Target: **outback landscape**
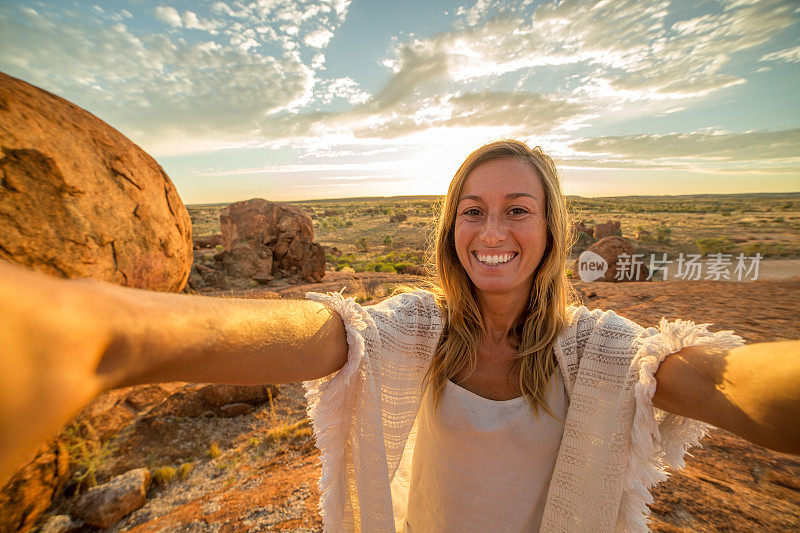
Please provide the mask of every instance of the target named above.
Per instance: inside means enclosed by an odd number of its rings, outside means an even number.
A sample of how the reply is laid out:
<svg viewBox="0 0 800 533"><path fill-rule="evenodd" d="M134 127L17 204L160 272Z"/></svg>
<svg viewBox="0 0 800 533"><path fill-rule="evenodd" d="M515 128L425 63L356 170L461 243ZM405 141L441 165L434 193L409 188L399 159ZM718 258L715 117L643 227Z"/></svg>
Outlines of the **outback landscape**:
<svg viewBox="0 0 800 533"><path fill-rule="evenodd" d="M610 221L619 221L622 235L633 242L638 253L668 253L670 258L680 254L743 253L749 256L759 253L766 258L800 258L800 193L744 195L706 195L590 198L568 197L568 204L574 220L590 226ZM296 202L291 204L307 213L313 220L316 241L330 248L327 259L338 270L349 267L357 271L402 271L407 264L423 265L435 225L435 214L440 197L363 198ZM195 239L220 233L219 214L225 204L187 206L192 218ZM582 251L590 245L593 238L578 233L575 251Z"/></svg>

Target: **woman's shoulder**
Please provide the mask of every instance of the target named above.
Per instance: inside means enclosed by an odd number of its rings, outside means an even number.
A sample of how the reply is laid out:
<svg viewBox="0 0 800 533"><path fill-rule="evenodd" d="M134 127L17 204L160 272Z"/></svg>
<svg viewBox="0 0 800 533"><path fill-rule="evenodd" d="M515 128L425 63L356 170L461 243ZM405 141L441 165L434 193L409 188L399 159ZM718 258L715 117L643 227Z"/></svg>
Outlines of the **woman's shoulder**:
<svg viewBox="0 0 800 533"><path fill-rule="evenodd" d="M583 305L577 306L571 305L566 308L567 326L565 329L565 333L571 330L576 330L581 331L586 330L591 331L599 328L633 330L639 330L644 329L639 324L625 317L618 314L614 310L600 309L589 309Z"/></svg>
<svg viewBox="0 0 800 533"><path fill-rule="evenodd" d="M635 340L646 330L635 322L618 314L614 310L590 309L584 306L568 306L567 311L568 324L560 334L556 344L556 350L565 364L576 364L583 359L588 347L590 352L597 353L615 352L620 351L627 354L635 348Z"/></svg>
<svg viewBox="0 0 800 533"><path fill-rule="evenodd" d="M381 316L391 320L422 325L426 324L441 327L442 312L436 296L433 292L418 288L403 288L401 291L374 305L366 307L367 311L374 316Z"/></svg>

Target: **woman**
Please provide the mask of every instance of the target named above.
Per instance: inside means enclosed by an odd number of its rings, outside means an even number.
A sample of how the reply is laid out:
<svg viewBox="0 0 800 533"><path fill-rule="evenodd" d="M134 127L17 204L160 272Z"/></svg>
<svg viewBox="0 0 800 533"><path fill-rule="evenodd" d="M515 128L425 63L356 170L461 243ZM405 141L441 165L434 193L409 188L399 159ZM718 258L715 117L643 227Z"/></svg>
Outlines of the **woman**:
<svg viewBox="0 0 800 533"><path fill-rule="evenodd" d="M568 223L555 167L548 156L513 140L484 145L465 160L450 186L437 231L436 259L440 288L402 293L367 308L337 294L310 294L307 301L239 300L155 293L86 280L59 280L0 264L0 336L6 343L0 355L0 448L5 479L33 446L53 433L99 392L121 386L171 380L248 384L305 381L317 444L322 450L321 507L326 529L376 531L399 530L511 530L644 530L649 487L664 478L664 466L681 467L684 449L703 435L706 421L776 450L799 453L800 342L745 345L729 332L709 333L704 327L681 321L646 330L616 315L567 306L566 262Z"/></svg>

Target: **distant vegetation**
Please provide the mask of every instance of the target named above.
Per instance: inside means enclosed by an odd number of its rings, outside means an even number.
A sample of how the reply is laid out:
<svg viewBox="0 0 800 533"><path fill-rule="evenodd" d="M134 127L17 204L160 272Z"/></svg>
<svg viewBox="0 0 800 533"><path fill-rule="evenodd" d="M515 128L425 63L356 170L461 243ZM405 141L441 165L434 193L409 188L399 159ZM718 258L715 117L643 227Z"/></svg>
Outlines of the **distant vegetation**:
<svg viewBox="0 0 800 533"><path fill-rule="evenodd" d="M731 253L760 254L765 257L800 257L800 193L766 193L760 194L605 197L601 198L568 197L568 205L575 221L584 221L588 227L614 219L621 222L623 236L634 241L639 252L664 252L673 257L680 253ZM330 268L341 270L388 272L402 272L410 266L424 266L435 225L435 217L441 196L407 196L303 201L289 203L307 212L313 220L316 240L326 247L326 258ZM206 236L219 232L219 213L226 204L188 206L195 236Z"/></svg>

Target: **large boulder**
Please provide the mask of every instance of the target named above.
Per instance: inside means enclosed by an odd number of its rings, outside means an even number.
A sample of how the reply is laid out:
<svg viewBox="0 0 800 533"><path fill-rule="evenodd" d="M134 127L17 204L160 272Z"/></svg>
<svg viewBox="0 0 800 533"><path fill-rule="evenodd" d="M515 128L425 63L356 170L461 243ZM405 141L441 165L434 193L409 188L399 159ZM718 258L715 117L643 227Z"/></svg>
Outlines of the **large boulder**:
<svg viewBox="0 0 800 533"><path fill-rule="evenodd" d="M154 159L116 130L88 112L61 98L15 78L0 73L0 257L50 274L70 278L88 277L140 288L176 292L182 289L188 277L192 261L191 222L187 211L168 176Z"/></svg>
<svg viewBox="0 0 800 533"><path fill-rule="evenodd" d="M264 284L274 278L298 281L319 282L325 275L325 255L322 246L313 242L314 234L311 218L301 210L290 205L271 202L263 199L252 199L231 204L224 209L220 216L224 253L218 257L231 277L249 278Z"/></svg>
<svg viewBox="0 0 800 533"><path fill-rule="evenodd" d="M630 242L620 236L609 236L598 241L579 256L573 264L571 277L588 281L605 281L609 282L632 281L647 281L649 273L644 255L635 253L635 249Z"/></svg>

